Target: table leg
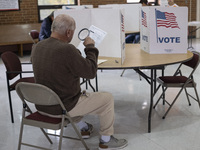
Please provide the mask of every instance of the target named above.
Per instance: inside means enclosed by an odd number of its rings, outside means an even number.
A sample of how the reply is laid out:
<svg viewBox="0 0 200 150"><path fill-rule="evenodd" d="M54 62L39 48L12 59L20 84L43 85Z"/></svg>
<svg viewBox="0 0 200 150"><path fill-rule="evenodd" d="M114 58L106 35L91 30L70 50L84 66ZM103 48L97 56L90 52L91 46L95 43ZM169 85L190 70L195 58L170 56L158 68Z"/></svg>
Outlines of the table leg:
<svg viewBox="0 0 200 150"><path fill-rule="evenodd" d="M192 45L192 29L190 30L190 47L188 48L194 49ZM192 27L191 27L192 28Z"/></svg>
<svg viewBox="0 0 200 150"><path fill-rule="evenodd" d="M196 28L197 29L192 30L192 26L190 27L189 28L189 34L188 45L188 49L194 49L194 47L192 45L192 33L198 30L199 28L200 30L200 27ZM190 43L190 44L189 45L189 43Z"/></svg>
<svg viewBox="0 0 200 150"><path fill-rule="evenodd" d="M156 92L156 82L157 74L157 70L155 68L153 72L154 73L153 76L153 85L154 83L153 90L153 96Z"/></svg>
<svg viewBox="0 0 200 150"><path fill-rule="evenodd" d="M96 75L96 79L95 77L96 85L96 92L98 92L98 82L97 73Z"/></svg>
<svg viewBox="0 0 200 150"><path fill-rule="evenodd" d="M91 80L87 80L86 83L88 81L89 84L93 91L94 93L95 91L95 90L90 81Z"/></svg>
<svg viewBox="0 0 200 150"><path fill-rule="evenodd" d="M23 44L20 44L19 46L19 50L18 51L20 56L23 57Z"/></svg>
<svg viewBox="0 0 200 150"><path fill-rule="evenodd" d="M151 75L150 83L151 81L150 88L150 105L148 119L148 131L150 134L151 130L151 119L153 104L153 99L154 93L153 95L154 91L154 79L153 81L154 75L154 69L151 69L151 73L150 77Z"/></svg>
<svg viewBox="0 0 200 150"><path fill-rule="evenodd" d="M163 94L163 105L165 105L165 94ZM164 76L164 67L162 70L162 76ZM162 86L162 91L164 91L164 86Z"/></svg>

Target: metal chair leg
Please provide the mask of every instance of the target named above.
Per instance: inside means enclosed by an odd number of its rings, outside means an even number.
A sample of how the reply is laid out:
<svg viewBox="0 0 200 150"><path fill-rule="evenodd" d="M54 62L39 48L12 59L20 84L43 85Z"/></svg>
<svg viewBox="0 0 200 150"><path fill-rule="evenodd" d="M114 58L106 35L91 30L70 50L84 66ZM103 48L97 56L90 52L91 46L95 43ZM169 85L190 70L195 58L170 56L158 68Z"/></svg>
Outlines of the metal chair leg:
<svg viewBox="0 0 200 150"><path fill-rule="evenodd" d="M120 76L122 77L126 69L124 69Z"/></svg>
<svg viewBox="0 0 200 150"><path fill-rule="evenodd" d="M167 90L167 86L163 91L162 93L153 107L155 110L155 108L161 99L161 97L162 99L164 94L165 96L165 91ZM164 101L164 100L163 99L163 101Z"/></svg>
<svg viewBox="0 0 200 150"><path fill-rule="evenodd" d="M64 116L62 116L61 130L60 133L59 146L59 148L57 149L61 150L62 146L63 133L64 127Z"/></svg>
<svg viewBox="0 0 200 150"><path fill-rule="evenodd" d="M176 101L181 93L183 89L183 87L178 93L174 100L173 101L170 105L170 106L162 118L165 119L166 116Z"/></svg>
<svg viewBox="0 0 200 150"><path fill-rule="evenodd" d="M89 149L87 145L83 139L80 133L77 129L74 123L70 121L72 126L74 129L79 138L86 149L86 150L90 150Z"/></svg>
<svg viewBox="0 0 200 150"><path fill-rule="evenodd" d="M23 121L22 119L20 130L19 139L18 146L18 150L22 149L21 148L22 138L23 131L23 128L24 124L23 126Z"/></svg>
<svg viewBox="0 0 200 150"><path fill-rule="evenodd" d="M12 123L14 123L14 118L12 104L11 95L11 91L8 91L9 104L10 108L11 120ZM9 90L9 89L8 88L8 90Z"/></svg>
<svg viewBox="0 0 200 150"><path fill-rule="evenodd" d="M186 88L184 88L185 92L188 102L189 106L191 106L191 103L189 99L189 95Z"/></svg>
<svg viewBox="0 0 200 150"><path fill-rule="evenodd" d="M53 144L53 143L47 134L44 130L43 128L40 128L43 133L50 143Z"/></svg>
<svg viewBox="0 0 200 150"><path fill-rule="evenodd" d="M9 84L10 85L9 83L8 76L6 76L7 80L7 86L8 94L9 102L10 110L11 118L11 122L14 123L13 109L12 106L11 93L10 88Z"/></svg>
<svg viewBox="0 0 200 150"><path fill-rule="evenodd" d="M194 88L197 100L196 101L198 102L199 106L200 109L200 101L197 91L196 87L194 85Z"/></svg>

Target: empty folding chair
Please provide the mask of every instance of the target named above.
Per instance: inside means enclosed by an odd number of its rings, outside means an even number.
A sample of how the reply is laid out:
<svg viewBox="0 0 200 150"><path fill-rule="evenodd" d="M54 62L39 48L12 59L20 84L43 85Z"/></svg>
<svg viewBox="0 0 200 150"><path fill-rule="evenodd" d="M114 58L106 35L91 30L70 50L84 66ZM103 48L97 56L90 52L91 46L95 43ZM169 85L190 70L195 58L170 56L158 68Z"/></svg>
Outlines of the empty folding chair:
<svg viewBox="0 0 200 150"><path fill-rule="evenodd" d="M180 88L180 91L179 89L178 93L172 102L170 104L166 99L166 95L164 101L165 102L169 105L169 107L163 117L163 119L164 119L176 101L180 95L183 90L185 90L186 95L189 105L191 105L189 97L197 101L200 108L200 103L199 98L196 87L196 84L194 80L193 75L199 64L199 53L197 52L193 52L193 55L192 59L186 62L181 63L175 72L173 76L161 76L157 78L158 83L161 84L158 86L162 86L164 87L164 91L163 92L160 96L158 100L155 104L153 108L155 108L160 100L164 97L163 96L168 88ZM195 93L195 96L192 96L187 90L187 88L193 88ZM184 66L188 67L187 71L187 75L183 74L183 70L182 72L181 70L183 66Z"/></svg>
<svg viewBox="0 0 200 150"><path fill-rule="evenodd" d="M34 77L25 77L22 75L29 73L33 73L33 71L23 71L22 68L23 65L33 65L30 63L21 63L18 57L15 53L8 51L9 52L4 52L1 56L2 59L6 68L6 75L7 85L10 108L11 118L12 123L14 123L14 119L12 105L11 95L11 91L15 90L15 87L17 83L22 82L28 82L35 83Z"/></svg>

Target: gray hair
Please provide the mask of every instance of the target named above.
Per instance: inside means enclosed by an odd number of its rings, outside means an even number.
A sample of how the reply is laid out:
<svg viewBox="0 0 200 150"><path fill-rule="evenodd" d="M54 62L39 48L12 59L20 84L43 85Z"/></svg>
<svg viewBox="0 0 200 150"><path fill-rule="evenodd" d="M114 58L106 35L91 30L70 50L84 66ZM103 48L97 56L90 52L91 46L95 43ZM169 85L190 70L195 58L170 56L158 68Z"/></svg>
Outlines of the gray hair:
<svg viewBox="0 0 200 150"><path fill-rule="evenodd" d="M56 32L60 34L60 35L64 35L67 30L75 30L75 23L74 19L70 16L65 14L61 14L57 16L54 20L51 27L52 32Z"/></svg>

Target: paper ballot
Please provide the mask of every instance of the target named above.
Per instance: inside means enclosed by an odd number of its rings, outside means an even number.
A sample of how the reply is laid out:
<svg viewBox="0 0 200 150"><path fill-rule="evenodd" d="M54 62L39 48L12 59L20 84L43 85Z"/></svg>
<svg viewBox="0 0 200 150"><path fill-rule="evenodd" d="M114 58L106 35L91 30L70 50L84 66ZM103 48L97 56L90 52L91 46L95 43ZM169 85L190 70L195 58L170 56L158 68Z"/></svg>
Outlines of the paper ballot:
<svg viewBox="0 0 200 150"><path fill-rule="evenodd" d="M92 24L89 28L89 30L93 32L91 32L90 31L89 38L90 36L95 42L95 47L98 48L98 47L105 37L107 33L108 32L106 32L99 28L93 25ZM83 44L84 41L81 41L77 47L81 52L83 57L86 57L84 50L85 46Z"/></svg>

